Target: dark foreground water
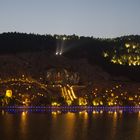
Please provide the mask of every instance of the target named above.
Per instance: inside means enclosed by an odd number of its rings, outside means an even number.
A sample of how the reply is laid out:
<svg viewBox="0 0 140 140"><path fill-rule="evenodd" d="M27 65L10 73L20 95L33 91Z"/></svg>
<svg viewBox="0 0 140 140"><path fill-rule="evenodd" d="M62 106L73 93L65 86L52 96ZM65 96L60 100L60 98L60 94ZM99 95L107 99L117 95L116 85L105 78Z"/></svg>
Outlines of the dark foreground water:
<svg viewBox="0 0 140 140"><path fill-rule="evenodd" d="M51 111L25 110L4 110L0 109L0 140L140 140L140 111L134 112L124 111L120 110L114 111L106 111L98 110L86 112L87 111L75 112L66 112L54 111L56 112Z"/></svg>

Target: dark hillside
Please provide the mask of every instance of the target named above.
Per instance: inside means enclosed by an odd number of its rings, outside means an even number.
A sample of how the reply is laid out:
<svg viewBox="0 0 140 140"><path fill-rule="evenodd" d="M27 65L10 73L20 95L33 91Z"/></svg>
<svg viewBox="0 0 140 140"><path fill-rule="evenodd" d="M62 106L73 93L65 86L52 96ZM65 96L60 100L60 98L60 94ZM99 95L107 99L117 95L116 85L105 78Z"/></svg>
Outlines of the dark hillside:
<svg viewBox="0 0 140 140"><path fill-rule="evenodd" d="M0 55L4 57L4 56L11 55L16 55L30 53L37 52L46 52L47 56L45 56L46 61L48 60L47 59L55 54L58 48L63 50L63 56L74 61L78 60L79 64L81 60L85 59L91 66L98 66L106 72L111 74L113 76L122 76L122 75L131 79L135 81L140 81L140 44L140 36L137 35L125 36L112 39L104 39L89 37L85 37L81 36L81 37L74 35L67 36L65 35L42 35L34 34L18 33L14 32L16 33L4 33L0 34ZM130 46L129 48L125 47L126 43L131 45ZM40 64L44 65L45 61L40 61ZM61 59L62 63L63 59ZM29 66L32 67L32 65ZM1 65L3 64L2 62Z"/></svg>

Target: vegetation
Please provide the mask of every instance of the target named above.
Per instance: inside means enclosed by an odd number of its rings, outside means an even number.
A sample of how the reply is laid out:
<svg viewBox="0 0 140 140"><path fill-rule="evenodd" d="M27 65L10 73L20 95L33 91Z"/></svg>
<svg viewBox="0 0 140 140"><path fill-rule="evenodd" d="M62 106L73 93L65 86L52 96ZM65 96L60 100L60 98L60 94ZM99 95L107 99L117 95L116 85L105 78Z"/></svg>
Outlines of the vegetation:
<svg viewBox="0 0 140 140"><path fill-rule="evenodd" d="M139 57L140 36L136 35L126 36L121 37L112 39L105 39L89 37L79 36L81 37L74 35L43 35L33 34L19 33L15 32L13 33L4 33L0 34L0 53L3 54L14 54L26 52L38 52L45 51L49 53L49 55L54 55L57 49L57 46L62 46L63 44L63 56L68 57L72 59L78 59L83 58L88 60L92 65L96 64L103 68L106 71L116 76L121 75L126 76L132 79L133 80L138 81L140 80ZM126 43L133 44L137 44L138 47L133 49L133 46L131 49L126 47ZM130 61L128 60L131 59ZM137 59L138 61L135 60Z"/></svg>

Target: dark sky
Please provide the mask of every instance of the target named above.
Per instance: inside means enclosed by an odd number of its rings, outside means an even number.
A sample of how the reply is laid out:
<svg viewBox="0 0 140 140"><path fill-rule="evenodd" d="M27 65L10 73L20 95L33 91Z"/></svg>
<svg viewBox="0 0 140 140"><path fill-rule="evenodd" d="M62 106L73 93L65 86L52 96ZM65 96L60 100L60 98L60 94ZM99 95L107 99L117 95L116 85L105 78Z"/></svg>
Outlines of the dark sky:
<svg viewBox="0 0 140 140"><path fill-rule="evenodd" d="M140 34L140 0L0 0L0 33L5 32L9 32L14 31L21 32L45 34L73 34L89 36L100 37L113 37L132 34Z"/></svg>

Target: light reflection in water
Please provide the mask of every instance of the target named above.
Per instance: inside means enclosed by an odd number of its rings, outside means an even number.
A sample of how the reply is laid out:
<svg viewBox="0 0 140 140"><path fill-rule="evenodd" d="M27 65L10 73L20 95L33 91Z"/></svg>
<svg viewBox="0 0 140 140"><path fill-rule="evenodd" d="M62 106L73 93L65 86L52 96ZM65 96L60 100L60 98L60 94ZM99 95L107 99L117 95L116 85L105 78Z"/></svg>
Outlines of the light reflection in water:
<svg viewBox="0 0 140 140"><path fill-rule="evenodd" d="M26 112L24 111L22 112L20 118L21 116L20 123L20 134L21 132L20 136L22 136L24 140L25 139L26 139L28 129L27 131L27 110Z"/></svg>
<svg viewBox="0 0 140 140"><path fill-rule="evenodd" d="M77 123L76 128L80 130L81 133L79 134L78 132L77 137L77 139L86 139L88 128L88 123L89 115L86 111L82 111L78 114L77 118L78 116L78 121L76 121L76 125Z"/></svg>
<svg viewBox="0 0 140 140"><path fill-rule="evenodd" d="M122 116L123 111L121 110L119 110L119 112Z"/></svg>
<svg viewBox="0 0 140 140"><path fill-rule="evenodd" d="M118 117L117 119L118 115L118 112L115 111L113 114L113 118L112 131L112 139L115 139L116 133L117 121Z"/></svg>
<svg viewBox="0 0 140 140"><path fill-rule="evenodd" d="M18 135L21 140L32 139L30 140L39 138L42 139L49 138L49 137L53 140L81 140L96 139L121 140L125 139L125 137L129 138L134 138L135 140L139 140L140 134L140 110L139 112L131 113L118 110L114 111L110 110L109 112L105 112L102 110L96 110L92 112L88 112L85 110L80 112L74 113L70 112L66 113L62 113L59 111L40 114L34 114L24 111L21 113L14 114L10 114L9 111L7 114L0 112L1 114L1 121L4 127L0 126L0 130L4 129L3 139L6 140L5 138L13 138ZM37 133L40 134L37 138ZM28 136L30 135L29 134L33 133L33 135ZM19 130L17 131L15 132L15 130ZM15 134L13 135L14 132Z"/></svg>
<svg viewBox="0 0 140 140"><path fill-rule="evenodd" d="M64 139L71 140L72 140L74 136L74 132L75 118L75 114L70 112L69 111L66 115L66 126L67 132L64 134L66 134Z"/></svg>
<svg viewBox="0 0 140 140"><path fill-rule="evenodd" d="M86 121L88 118L88 114L85 110L84 115L84 120Z"/></svg>
<svg viewBox="0 0 140 140"><path fill-rule="evenodd" d="M4 110L2 110L1 113L3 116L5 114Z"/></svg>
<svg viewBox="0 0 140 140"><path fill-rule="evenodd" d="M53 113L52 116L53 116L52 121L51 133L52 135L51 134L52 139L61 139L63 137L64 140L72 140L74 136L74 132L75 118L75 113L68 112L68 113L61 115L58 114L60 113ZM62 124L64 125L61 125ZM54 134L56 135L53 135Z"/></svg>
<svg viewBox="0 0 140 140"><path fill-rule="evenodd" d="M103 110L100 110L100 114L103 114Z"/></svg>
<svg viewBox="0 0 140 140"><path fill-rule="evenodd" d="M137 115L138 115L137 117L137 121L136 125L137 123L135 134L135 139L139 139L138 138L140 131L140 127L139 129L140 123L140 110Z"/></svg>
<svg viewBox="0 0 140 140"><path fill-rule="evenodd" d="M139 119L140 117L140 110L138 113Z"/></svg>
<svg viewBox="0 0 140 140"><path fill-rule="evenodd" d="M52 112L51 113L53 117L57 115L57 112L54 111Z"/></svg>

